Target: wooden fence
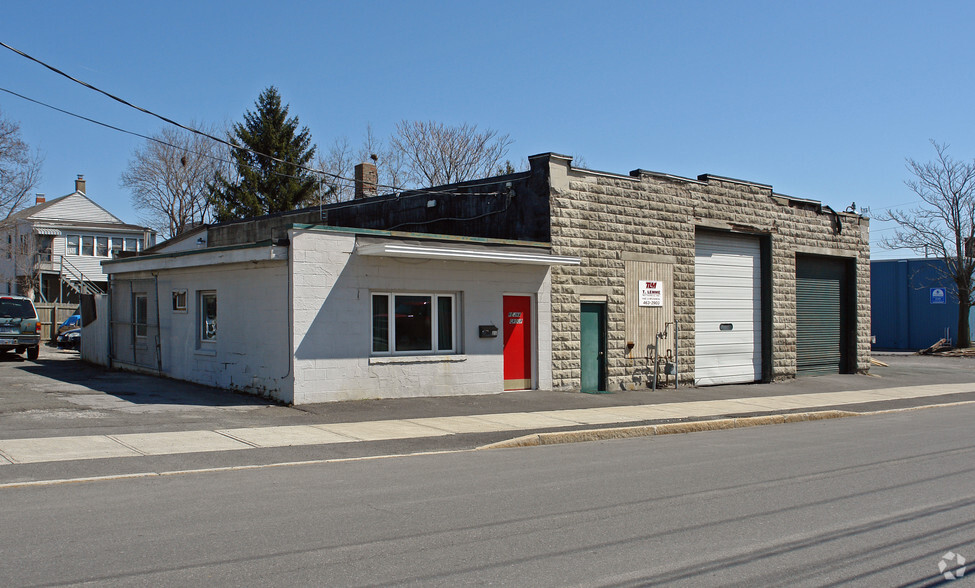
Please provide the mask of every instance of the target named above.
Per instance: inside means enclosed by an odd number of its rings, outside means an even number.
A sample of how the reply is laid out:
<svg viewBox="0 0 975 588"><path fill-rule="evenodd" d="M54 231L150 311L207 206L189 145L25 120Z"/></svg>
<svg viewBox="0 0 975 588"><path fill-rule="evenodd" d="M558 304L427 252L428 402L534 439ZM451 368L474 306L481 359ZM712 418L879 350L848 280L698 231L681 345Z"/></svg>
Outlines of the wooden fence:
<svg viewBox="0 0 975 588"><path fill-rule="evenodd" d="M42 326L41 335L42 341L53 341L56 336L57 327L65 320L72 315L80 311L77 304L39 303L34 303Z"/></svg>

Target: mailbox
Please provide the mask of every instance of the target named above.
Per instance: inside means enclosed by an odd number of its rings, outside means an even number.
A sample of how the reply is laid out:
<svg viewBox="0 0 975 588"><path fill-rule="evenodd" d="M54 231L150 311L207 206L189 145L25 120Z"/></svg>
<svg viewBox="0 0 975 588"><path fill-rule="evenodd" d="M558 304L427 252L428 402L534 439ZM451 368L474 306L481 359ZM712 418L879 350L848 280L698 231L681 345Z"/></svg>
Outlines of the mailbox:
<svg viewBox="0 0 975 588"><path fill-rule="evenodd" d="M479 325L479 338L492 338L498 336L498 327L491 325Z"/></svg>

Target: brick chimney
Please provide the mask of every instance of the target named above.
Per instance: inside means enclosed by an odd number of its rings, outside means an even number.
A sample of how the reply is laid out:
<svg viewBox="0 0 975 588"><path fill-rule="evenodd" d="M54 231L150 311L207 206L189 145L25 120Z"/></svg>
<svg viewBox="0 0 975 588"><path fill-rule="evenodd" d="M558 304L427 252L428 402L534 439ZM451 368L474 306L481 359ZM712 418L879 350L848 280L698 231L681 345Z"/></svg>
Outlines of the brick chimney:
<svg viewBox="0 0 975 588"><path fill-rule="evenodd" d="M41 204L46 202L45 194L41 193L37 193L35 197L36 199L35 205Z"/></svg>
<svg viewBox="0 0 975 588"><path fill-rule="evenodd" d="M378 174L376 165L372 163L366 163L364 162L356 165L354 169L355 175L355 189L354 198L357 199L377 195Z"/></svg>
<svg viewBox="0 0 975 588"><path fill-rule="evenodd" d="M84 194L86 189L86 185L83 174L78 174L77 178L75 182L75 191Z"/></svg>

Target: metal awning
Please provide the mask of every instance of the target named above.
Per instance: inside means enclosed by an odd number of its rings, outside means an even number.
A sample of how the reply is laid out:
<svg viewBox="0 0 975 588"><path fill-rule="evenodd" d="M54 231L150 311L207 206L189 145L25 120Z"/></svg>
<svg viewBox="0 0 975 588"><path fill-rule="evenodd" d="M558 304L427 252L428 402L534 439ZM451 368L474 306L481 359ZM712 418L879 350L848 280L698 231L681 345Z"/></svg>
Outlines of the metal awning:
<svg viewBox="0 0 975 588"><path fill-rule="evenodd" d="M504 263L536 265L579 265L581 259L577 257L557 256L547 253L521 250L513 251L507 248L494 246L474 247L453 247L437 245L426 245L391 242L359 242L356 247L356 253L365 256L374 256L407 258Z"/></svg>
<svg viewBox="0 0 975 588"><path fill-rule="evenodd" d="M34 230L35 233L39 235L45 235L58 236L62 234L60 230L55 228L45 227L36 227Z"/></svg>

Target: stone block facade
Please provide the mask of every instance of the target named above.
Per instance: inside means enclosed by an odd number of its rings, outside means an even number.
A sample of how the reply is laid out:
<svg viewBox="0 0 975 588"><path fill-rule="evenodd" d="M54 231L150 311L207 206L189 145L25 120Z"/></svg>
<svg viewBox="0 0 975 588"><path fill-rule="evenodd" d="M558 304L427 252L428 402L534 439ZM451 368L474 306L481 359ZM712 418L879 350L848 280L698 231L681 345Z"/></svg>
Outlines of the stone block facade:
<svg viewBox="0 0 975 588"><path fill-rule="evenodd" d="M648 369L628 353L624 317L624 258L673 259L673 312L680 331L678 366L682 384L694 382L695 279L695 233L700 230L728 231L759 236L769 243L770 258L765 264L770 270L770 366L765 367L766 381L796 376L796 256L805 254L840 258L852 261L854 269L856 308L852 322L855 329L852 371L865 372L869 369L870 350L869 221L857 215L834 211L819 203L776 194L770 186L713 176L689 179L638 170L626 176L573 168L569 157L547 154L531 158L532 168L549 167L552 254L580 257L580 266L552 268L553 388L577 390L580 386L580 302L593 298L605 300L607 312L607 383L610 390L631 388L645 383Z"/></svg>

